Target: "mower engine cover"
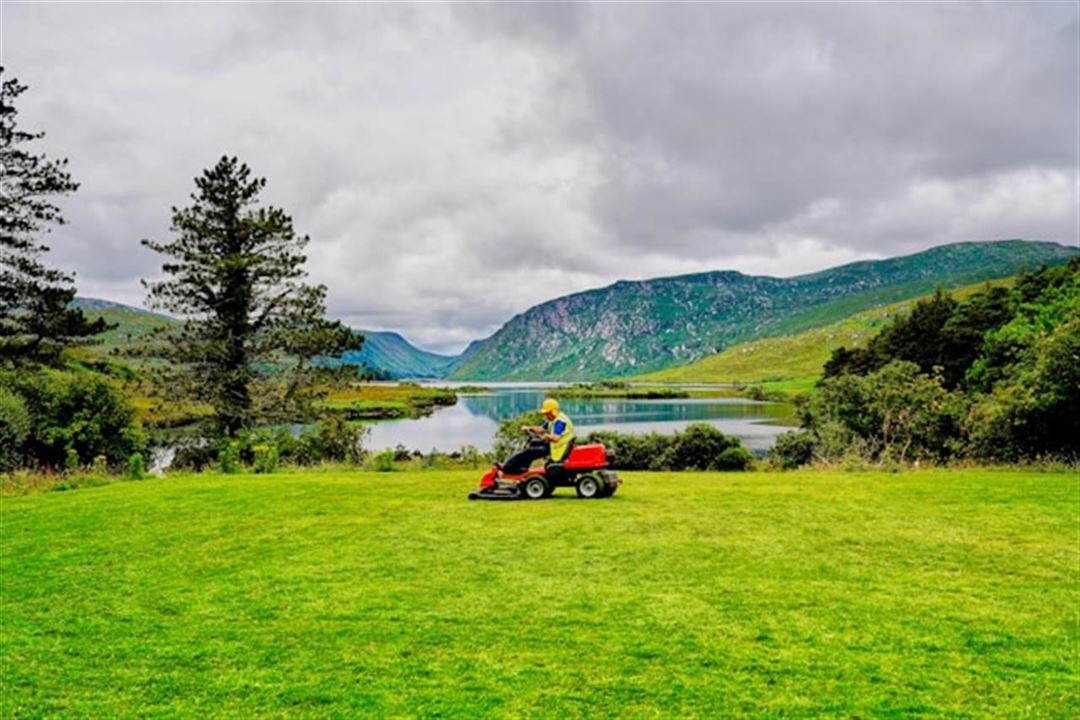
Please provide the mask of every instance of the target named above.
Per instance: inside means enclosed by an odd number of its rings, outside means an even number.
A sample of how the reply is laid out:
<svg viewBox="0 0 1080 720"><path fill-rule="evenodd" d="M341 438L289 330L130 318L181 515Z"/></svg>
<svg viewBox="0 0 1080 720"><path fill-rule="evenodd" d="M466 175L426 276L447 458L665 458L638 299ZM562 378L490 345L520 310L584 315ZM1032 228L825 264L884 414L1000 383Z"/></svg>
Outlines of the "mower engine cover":
<svg viewBox="0 0 1080 720"><path fill-rule="evenodd" d="M604 446L600 444L590 444L586 445L574 446L563 464L567 470L578 470L603 468L607 466L607 457Z"/></svg>

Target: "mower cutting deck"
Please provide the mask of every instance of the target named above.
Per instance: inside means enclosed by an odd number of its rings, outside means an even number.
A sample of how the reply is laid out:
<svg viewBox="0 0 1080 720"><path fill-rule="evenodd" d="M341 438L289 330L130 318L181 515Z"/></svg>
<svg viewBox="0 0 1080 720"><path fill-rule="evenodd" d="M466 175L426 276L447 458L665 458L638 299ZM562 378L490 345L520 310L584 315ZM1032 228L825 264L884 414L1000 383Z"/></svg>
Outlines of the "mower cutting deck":
<svg viewBox="0 0 1080 720"><path fill-rule="evenodd" d="M531 469L519 475L502 475L499 465L494 466L481 477L479 488L468 495L470 499L500 500L537 499L549 497L557 487L574 487L579 498L589 499L608 497L613 495L622 482L616 473L609 469L610 455L601 443L573 447L563 463L549 463L542 467Z"/></svg>

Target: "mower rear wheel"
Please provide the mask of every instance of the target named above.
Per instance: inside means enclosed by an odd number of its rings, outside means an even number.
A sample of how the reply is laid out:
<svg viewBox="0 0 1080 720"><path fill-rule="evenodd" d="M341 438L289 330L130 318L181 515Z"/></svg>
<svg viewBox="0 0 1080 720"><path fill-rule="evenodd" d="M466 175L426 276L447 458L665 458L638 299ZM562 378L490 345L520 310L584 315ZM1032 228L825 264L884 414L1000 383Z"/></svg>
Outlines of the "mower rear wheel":
<svg viewBox="0 0 1080 720"><path fill-rule="evenodd" d="M545 497L548 493L548 486L545 480L540 477L533 477L526 481L522 488L524 495L527 499L540 499Z"/></svg>
<svg viewBox="0 0 1080 720"><path fill-rule="evenodd" d="M576 486L576 491L579 498L586 499L591 499L601 497L602 487L601 483L596 477L589 475L584 475L578 479Z"/></svg>

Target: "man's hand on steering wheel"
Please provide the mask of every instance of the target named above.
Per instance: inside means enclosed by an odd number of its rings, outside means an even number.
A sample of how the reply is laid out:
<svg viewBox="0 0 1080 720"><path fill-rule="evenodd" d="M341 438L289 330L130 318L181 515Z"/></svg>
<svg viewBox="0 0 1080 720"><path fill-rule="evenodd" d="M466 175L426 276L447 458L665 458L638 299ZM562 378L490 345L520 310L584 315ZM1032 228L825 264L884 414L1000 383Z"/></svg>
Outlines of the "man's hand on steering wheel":
<svg viewBox="0 0 1080 720"><path fill-rule="evenodd" d="M541 439L550 440L550 438L544 429L538 426L527 426L521 426L521 430L537 438Z"/></svg>

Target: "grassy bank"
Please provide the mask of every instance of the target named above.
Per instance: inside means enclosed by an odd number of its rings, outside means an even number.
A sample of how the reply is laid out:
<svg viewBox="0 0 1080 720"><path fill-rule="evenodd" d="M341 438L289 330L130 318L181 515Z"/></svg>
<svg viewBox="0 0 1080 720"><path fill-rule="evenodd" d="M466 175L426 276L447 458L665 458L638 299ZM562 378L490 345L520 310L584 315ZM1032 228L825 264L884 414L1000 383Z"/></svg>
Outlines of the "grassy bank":
<svg viewBox="0 0 1080 720"><path fill-rule="evenodd" d="M419 417L433 412L436 407L456 404L457 398L456 391L447 388L427 387L409 383L392 384L374 383L356 383L347 387L333 389L321 403L324 408L345 413L351 419L377 419L407 417Z"/></svg>
<svg viewBox="0 0 1080 720"><path fill-rule="evenodd" d="M2 500L1 535L0 716L352 717L357 715L607 717L650 716L1075 717L1078 712L1078 537L1080 486L1076 474L972 470L903 473L627 474L625 487L612 500L587 502L560 496L540 503L467 503L476 472L366 473L332 470L279 475L178 477Z"/></svg>
<svg viewBox="0 0 1080 720"><path fill-rule="evenodd" d="M653 387L631 386L621 382L595 383L568 385L550 389L547 394L553 397L564 399L681 399L690 397L689 393L685 390L669 387Z"/></svg>

